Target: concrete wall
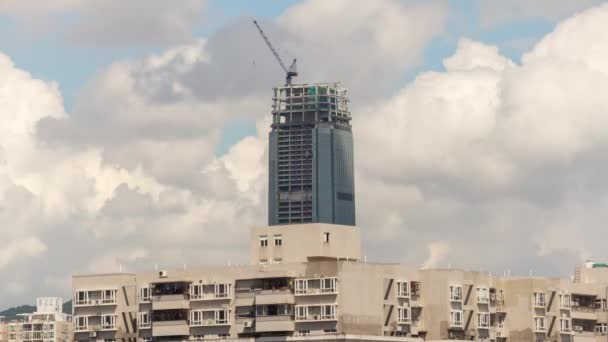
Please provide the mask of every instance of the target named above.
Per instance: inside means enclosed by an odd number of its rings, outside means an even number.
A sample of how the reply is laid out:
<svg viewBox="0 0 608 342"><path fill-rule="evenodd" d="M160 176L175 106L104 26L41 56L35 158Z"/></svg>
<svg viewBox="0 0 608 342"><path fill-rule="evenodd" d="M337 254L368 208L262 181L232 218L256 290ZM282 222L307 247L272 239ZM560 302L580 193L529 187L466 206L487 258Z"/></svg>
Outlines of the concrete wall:
<svg viewBox="0 0 608 342"><path fill-rule="evenodd" d="M262 259L270 263L280 258L282 263L291 263L306 262L309 257L320 257L361 260L361 251L360 232L359 227L327 224L301 224L292 225L261 227L252 229L250 239L250 263L259 264ZM274 235L280 235L282 239L282 246L274 246ZM260 247L260 236L266 236L268 240L268 246ZM329 242L324 241L324 233L329 233Z"/></svg>

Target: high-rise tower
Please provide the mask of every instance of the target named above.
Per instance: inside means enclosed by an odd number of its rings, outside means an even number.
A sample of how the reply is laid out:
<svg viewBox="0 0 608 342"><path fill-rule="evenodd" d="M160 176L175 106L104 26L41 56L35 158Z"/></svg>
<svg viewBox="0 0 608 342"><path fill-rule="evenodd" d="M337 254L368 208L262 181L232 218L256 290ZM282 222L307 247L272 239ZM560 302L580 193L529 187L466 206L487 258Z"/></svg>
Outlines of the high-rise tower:
<svg viewBox="0 0 608 342"><path fill-rule="evenodd" d="M348 105L347 91L336 83L287 85L273 89L274 93L272 110L273 120L269 141L269 225L277 225L303 223L325 223L347 225L355 225L355 208L353 142Z"/></svg>

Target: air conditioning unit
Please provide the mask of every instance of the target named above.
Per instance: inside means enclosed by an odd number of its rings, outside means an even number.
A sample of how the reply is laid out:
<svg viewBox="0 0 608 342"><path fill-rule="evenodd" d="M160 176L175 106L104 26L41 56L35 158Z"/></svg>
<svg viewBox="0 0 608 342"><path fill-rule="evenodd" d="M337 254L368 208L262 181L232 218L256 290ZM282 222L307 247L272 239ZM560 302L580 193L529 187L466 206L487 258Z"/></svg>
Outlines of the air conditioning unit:
<svg viewBox="0 0 608 342"><path fill-rule="evenodd" d="M92 339L93 338L97 337L97 332L90 332L89 335Z"/></svg>
<svg viewBox="0 0 608 342"><path fill-rule="evenodd" d="M574 326L574 330L578 332L579 332L583 331L583 327L581 326Z"/></svg>
<svg viewBox="0 0 608 342"><path fill-rule="evenodd" d="M160 278L165 278L169 275L168 274L166 270L162 270L158 272L159 279Z"/></svg>
<svg viewBox="0 0 608 342"><path fill-rule="evenodd" d="M253 326L253 322L250 320L246 320L248 321L244 321L243 326L246 328L251 328Z"/></svg>

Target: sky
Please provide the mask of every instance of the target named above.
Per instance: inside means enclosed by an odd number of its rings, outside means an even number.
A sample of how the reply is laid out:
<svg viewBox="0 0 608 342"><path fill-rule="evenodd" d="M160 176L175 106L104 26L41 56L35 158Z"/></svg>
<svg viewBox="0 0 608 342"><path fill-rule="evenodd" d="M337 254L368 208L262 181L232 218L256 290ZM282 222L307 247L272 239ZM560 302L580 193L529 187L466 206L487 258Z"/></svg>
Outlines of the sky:
<svg viewBox="0 0 608 342"><path fill-rule="evenodd" d="M349 89L355 149L357 216L367 260L402 263L417 267L453 267L501 273L567 276L586 259L606 261L608 201L608 96L608 21L608 2L596 0L374 0L229 1L209 0L90 0L0 0L0 285L0 308L34 302L35 296L70 296L72 273L139 271L176 267L247 262L249 228L267 223L267 139L269 130L271 88L283 83L283 73L251 22L257 18L285 60L297 58L301 82L339 81Z"/></svg>

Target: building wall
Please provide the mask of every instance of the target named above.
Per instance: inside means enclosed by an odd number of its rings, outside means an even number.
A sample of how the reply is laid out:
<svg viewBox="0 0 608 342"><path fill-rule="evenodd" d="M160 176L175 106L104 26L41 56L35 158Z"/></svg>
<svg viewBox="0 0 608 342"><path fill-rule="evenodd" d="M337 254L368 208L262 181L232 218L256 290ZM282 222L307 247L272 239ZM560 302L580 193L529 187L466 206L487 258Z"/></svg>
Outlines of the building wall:
<svg viewBox="0 0 608 342"><path fill-rule="evenodd" d="M300 225L290 225L252 228L250 238L250 260L251 264L268 263L274 263L278 260L283 263L291 263L306 262L309 257L323 257L354 260L361 260L361 243L359 228L352 226L325 224L304 224ZM263 236L267 239L267 245L263 247L260 241ZM279 236L282 240L281 245L277 246L274 240ZM329 236L329 241L324 240Z"/></svg>

